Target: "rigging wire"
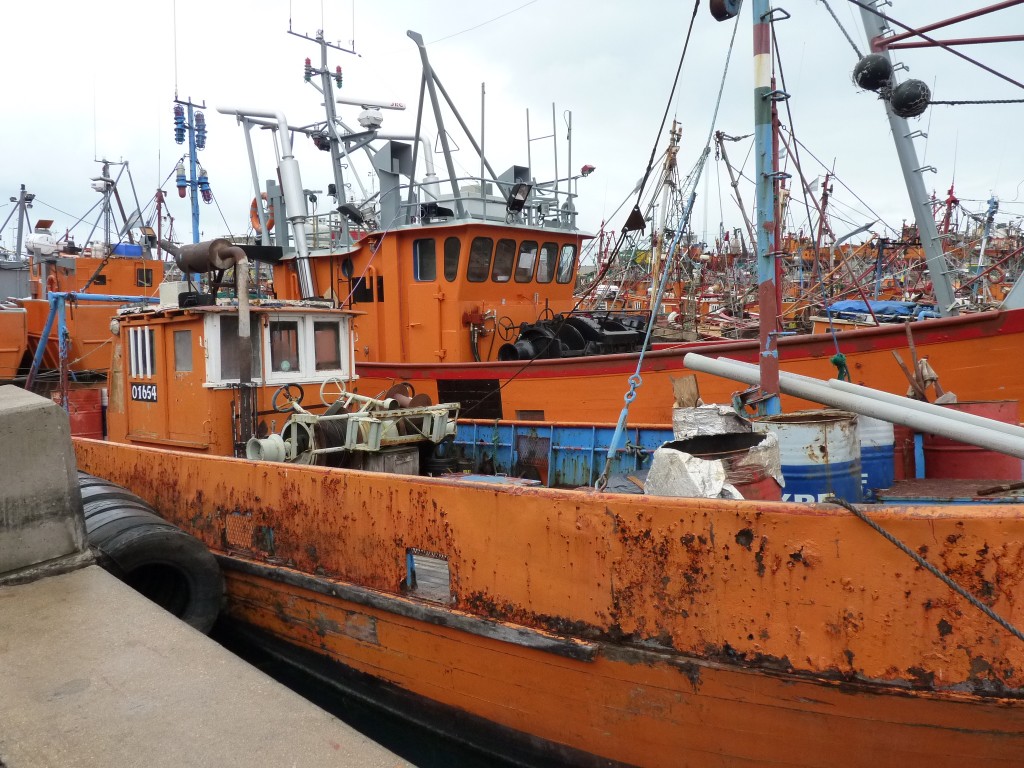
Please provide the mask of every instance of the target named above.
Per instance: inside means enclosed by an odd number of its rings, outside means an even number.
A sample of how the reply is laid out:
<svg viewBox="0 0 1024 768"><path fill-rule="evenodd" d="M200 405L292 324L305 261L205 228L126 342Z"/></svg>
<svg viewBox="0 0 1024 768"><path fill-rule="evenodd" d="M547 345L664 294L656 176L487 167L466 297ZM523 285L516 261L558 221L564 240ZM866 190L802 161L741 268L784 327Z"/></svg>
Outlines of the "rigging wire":
<svg viewBox="0 0 1024 768"><path fill-rule="evenodd" d="M842 33L853 49L859 60L864 57L854 41L836 15L826 0L820 0L839 28Z"/></svg>
<svg viewBox="0 0 1024 768"><path fill-rule="evenodd" d="M529 1L506 12L473 26L432 41L428 45L433 45L448 40L468 32L473 31L514 13L537 2L539 0L529 0Z"/></svg>
<svg viewBox="0 0 1024 768"><path fill-rule="evenodd" d="M624 433L630 405L636 396L637 390L643 382L640 372L648 349L655 325L654 320L656 310L661 304L667 286L670 269L666 268L662 273L656 296L651 305L651 321L648 325L643 343L640 350L635 371L629 378L629 388L624 397L624 404L617 423L616 429L610 441L604 468L594 486L599 490L603 490L607 484L608 474L616 451ZM713 138L740 19L737 14L729 46L713 113L703 151L687 181L690 193L683 215L676 227L675 235L668 252L670 258L675 253L683 233L688 226L696 196L696 186L699 182L701 173L710 154ZM700 1L697 0L694 11L694 17ZM682 59L679 67L681 71Z"/></svg>
<svg viewBox="0 0 1024 768"><path fill-rule="evenodd" d="M695 0L694 7L672 86L651 152L649 161L638 191L638 203L654 166L654 159L660 139L663 133L669 112L672 106L695 21L701 0ZM721 93L719 93L719 102L721 97Z"/></svg>

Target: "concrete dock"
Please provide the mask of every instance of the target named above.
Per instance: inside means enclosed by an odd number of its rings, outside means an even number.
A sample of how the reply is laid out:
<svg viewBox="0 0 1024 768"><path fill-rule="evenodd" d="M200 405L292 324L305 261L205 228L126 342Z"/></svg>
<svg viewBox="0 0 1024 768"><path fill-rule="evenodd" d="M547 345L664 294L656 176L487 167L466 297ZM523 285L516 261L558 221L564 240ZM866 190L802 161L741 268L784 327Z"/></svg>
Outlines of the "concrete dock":
<svg viewBox="0 0 1024 768"><path fill-rule="evenodd" d="M12 387L0 387L0 435L9 445L32 446L29 450L0 453L0 643L0 768L175 768L201 766L232 767L405 766L406 762L249 665L94 565L85 539L66 416L53 403Z"/></svg>

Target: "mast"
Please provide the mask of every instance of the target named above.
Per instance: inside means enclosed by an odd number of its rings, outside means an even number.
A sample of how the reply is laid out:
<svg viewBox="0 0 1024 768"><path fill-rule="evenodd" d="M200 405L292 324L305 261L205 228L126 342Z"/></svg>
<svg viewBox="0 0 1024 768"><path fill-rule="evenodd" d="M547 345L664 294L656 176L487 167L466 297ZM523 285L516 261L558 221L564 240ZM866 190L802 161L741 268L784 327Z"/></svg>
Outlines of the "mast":
<svg viewBox="0 0 1024 768"><path fill-rule="evenodd" d="M773 12L769 6L769 0L753 0L754 108L754 122L756 170L756 236L760 341L760 390L758 398L758 412L764 416L782 412L779 397L779 362L777 345L778 285L776 278L776 262L775 221L776 213L775 190L777 175L774 165L775 152L772 119L772 103L786 95L772 90L772 58L771 25Z"/></svg>
<svg viewBox="0 0 1024 768"><path fill-rule="evenodd" d="M955 298L945 257L933 215L928 205L929 199L921 173L928 169L921 167L912 138L921 133L910 130L907 120L895 114L888 99L883 99L913 212L916 220L920 241L925 254L937 303L936 310L943 318L957 314L954 304ZM873 52L883 56L892 64L888 48L879 44L884 33L889 29L884 18L869 10L861 8L862 21Z"/></svg>

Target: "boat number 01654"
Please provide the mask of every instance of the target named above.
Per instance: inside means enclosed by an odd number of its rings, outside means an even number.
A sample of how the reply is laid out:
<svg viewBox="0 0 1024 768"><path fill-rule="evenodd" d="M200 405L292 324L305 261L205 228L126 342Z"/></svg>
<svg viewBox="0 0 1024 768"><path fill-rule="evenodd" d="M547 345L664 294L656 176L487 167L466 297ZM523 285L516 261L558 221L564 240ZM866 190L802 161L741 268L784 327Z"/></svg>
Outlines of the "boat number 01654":
<svg viewBox="0 0 1024 768"><path fill-rule="evenodd" d="M157 402L157 388L155 384L131 384L131 399L136 401Z"/></svg>

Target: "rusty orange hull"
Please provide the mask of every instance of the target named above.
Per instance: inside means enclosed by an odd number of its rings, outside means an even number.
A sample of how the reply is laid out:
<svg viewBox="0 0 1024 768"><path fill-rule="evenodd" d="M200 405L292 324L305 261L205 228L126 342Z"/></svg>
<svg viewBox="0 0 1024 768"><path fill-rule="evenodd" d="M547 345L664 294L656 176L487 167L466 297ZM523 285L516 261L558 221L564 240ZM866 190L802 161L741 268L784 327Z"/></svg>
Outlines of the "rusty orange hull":
<svg viewBox="0 0 1024 768"><path fill-rule="evenodd" d="M1024 743L1024 646L848 512L827 506L606 495L250 462L76 439L79 467L129 487L216 552L227 574L227 615L344 686L357 678L380 682L380 694L468 734L496 735L564 763L649 765L928 766L1019 765ZM1024 622L1024 507L1009 506L879 509L871 517L1018 626ZM402 588L411 549L445 558L450 593L444 600Z"/></svg>
<svg viewBox="0 0 1024 768"><path fill-rule="evenodd" d="M94 372L104 375L109 371L114 339L110 329L110 323L120 304L89 303L83 302L68 310L66 320L69 337L68 348L69 369L77 373ZM42 341L42 336L49 310L49 302L45 300L26 300L17 302L27 310L29 344L34 351ZM55 369L59 367L58 328L55 321L45 341L46 346L43 357L43 367Z"/></svg>
<svg viewBox="0 0 1024 768"><path fill-rule="evenodd" d="M0 308L0 381L14 379L17 373L28 347L27 324L25 311L17 306L2 304Z"/></svg>
<svg viewBox="0 0 1024 768"><path fill-rule="evenodd" d="M637 354L508 363L433 364L357 363L360 391L369 395L404 380L441 401L460 401L465 418L518 418L569 421L613 421L623 406L627 377L636 370ZM918 356L928 357L945 390L955 392L961 400L1018 399L1024 405L1024 367L1007 363L1016 360L1024 343L1024 309L914 322L911 326ZM670 423L673 394L670 378L691 374L681 362L687 351L755 363L758 359L758 341L696 342L647 352L641 372L643 381L630 408L630 420L645 423ZM904 325L893 325L841 333L838 348L846 356L852 382L903 395L909 386L891 352L896 350L909 364L910 358ZM781 367L787 372L828 379L836 376L836 367L829 361L837 351L830 335L784 337L780 342ZM729 402L734 391L744 388L733 381L698 373L699 390L705 402ZM808 403L783 396L784 410L812 407Z"/></svg>

